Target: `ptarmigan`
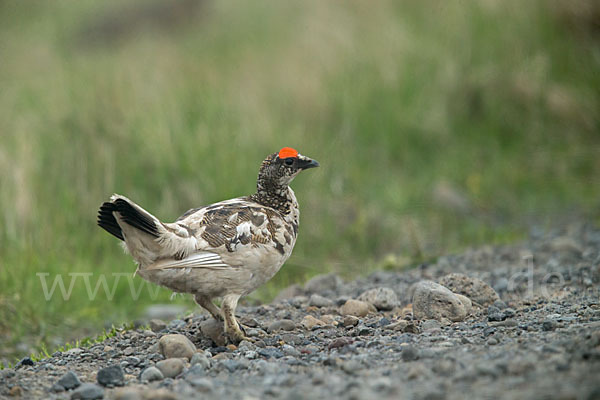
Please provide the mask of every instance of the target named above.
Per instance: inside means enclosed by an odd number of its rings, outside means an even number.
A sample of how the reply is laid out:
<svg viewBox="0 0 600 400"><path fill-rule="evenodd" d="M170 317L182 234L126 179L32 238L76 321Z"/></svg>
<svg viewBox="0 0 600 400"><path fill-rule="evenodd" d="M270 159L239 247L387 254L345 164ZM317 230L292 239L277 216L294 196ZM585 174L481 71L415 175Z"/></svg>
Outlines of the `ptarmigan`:
<svg viewBox="0 0 600 400"><path fill-rule="evenodd" d="M124 242L124 246L138 264L137 272L142 278L175 291L193 294L197 303L208 311L215 318L224 320L225 332L230 340L236 343L246 338L235 318L235 311L239 298L250 293L273 277L292 253L298 232L299 210L295 194L288 184L303 170L319 166L318 162L300 154L294 149L286 147L268 157L263 161L258 174L256 193L187 211L173 223L164 223L124 196L115 194L99 208L98 225ZM222 298L221 310L211 301L216 298Z"/></svg>

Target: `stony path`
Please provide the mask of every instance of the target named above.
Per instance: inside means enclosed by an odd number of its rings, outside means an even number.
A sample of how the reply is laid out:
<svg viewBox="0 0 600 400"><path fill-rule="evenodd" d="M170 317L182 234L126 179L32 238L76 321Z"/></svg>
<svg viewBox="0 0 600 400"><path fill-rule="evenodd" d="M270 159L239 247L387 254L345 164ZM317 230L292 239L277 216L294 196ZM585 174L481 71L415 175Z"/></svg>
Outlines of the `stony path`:
<svg viewBox="0 0 600 400"><path fill-rule="evenodd" d="M152 321L152 330L129 330L89 348L73 349L34 364L25 358L16 368L0 371L0 397L68 399L85 398L144 399L228 398L237 399L328 399L332 398L447 399L482 398L517 399L527 398L600 399L600 231L584 226L576 226L544 236L534 233L528 242L518 246L488 247L438 259L437 263L402 272L380 272L346 283L334 275L318 276L304 286L285 289L277 301L269 305L239 308L240 320L245 324L246 334L256 342L225 346L219 325L202 314L168 322Z"/></svg>

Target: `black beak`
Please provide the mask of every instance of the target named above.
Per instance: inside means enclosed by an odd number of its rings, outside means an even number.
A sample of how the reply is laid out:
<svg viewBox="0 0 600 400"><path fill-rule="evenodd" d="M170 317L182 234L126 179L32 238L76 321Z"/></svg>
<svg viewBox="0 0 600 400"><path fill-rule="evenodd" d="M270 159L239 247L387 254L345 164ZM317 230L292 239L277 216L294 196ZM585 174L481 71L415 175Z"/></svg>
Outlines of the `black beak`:
<svg viewBox="0 0 600 400"><path fill-rule="evenodd" d="M313 159L305 158L307 159L299 159L298 162L298 168L303 170L306 169L318 167L321 165L315 160L311 160Z"/></svg>

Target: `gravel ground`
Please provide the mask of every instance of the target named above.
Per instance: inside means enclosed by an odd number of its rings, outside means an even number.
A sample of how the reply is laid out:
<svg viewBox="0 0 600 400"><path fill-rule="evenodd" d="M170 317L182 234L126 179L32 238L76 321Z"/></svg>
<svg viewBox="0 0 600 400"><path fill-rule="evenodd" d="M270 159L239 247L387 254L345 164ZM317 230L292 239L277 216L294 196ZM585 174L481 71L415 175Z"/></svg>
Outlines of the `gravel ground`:
<svg viewBox="0 0 600 400"><path fill-rule="evenodd" d="M223 344L220 326L203 313L167 322L151 320L151 330L128 330L89 348L74 349L35 363L25 358L13 369L0 370L0 397L47 398L181 399L194 398L269 399L331 398L450 399L479 398L517 399L528 398L600 399L600 231L581 224L543 235L534 231L529 240L521 245L486 247L438 259L436 263L405 271L381 271L348 283L333 275L318 276L304 285L285 289L273 304L238 308L240 319L253 343L244 341L237 346Z"/></svg>

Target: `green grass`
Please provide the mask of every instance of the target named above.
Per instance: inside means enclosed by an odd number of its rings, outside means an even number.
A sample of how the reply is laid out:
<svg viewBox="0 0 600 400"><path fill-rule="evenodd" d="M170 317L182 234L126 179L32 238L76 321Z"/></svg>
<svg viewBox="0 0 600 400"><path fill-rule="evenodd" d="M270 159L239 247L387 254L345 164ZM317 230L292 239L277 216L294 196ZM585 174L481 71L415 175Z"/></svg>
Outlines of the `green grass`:
<svg viewBox="0 0 600 400"><path fill-rule="evenodd" d="M93 272L92 285L101 274L134 273L133 263L110 236L95 226L96 208L114 192L125 194L163 219L172 220L189 208L252 192L259 163L268 154L289 145L320 161L322 167L305 173L292 184L302 207L300 234L293 256L272 282L249 299L269 300L281 287L330 270L348 277L397 262L398 268L477 244L507 242L526 236L530 223L551 224L554 217L574 214L599 220L600 86L598 40L584 29L571 30L559 1L420 2L208 2L179 21L157 27L154 19L136 24L142 14L115 0L102 2L2 2L0 8L0 262L0 358L24 354L45 344L48 348L138 317L149 303L169 301L170 292L161 289L154 300L146 289L135 302L125 279L117 285L111 302L101 295L90 301L84 284L77 283L68 302L57 296L46 302L37 273L48 273L50 281L58 274ZM434 194L441 186L465 201L465 208ZM100 21L113 21L116 14L128 29L102 31ZM174 301L195 308L188 297Z"/></svg>

